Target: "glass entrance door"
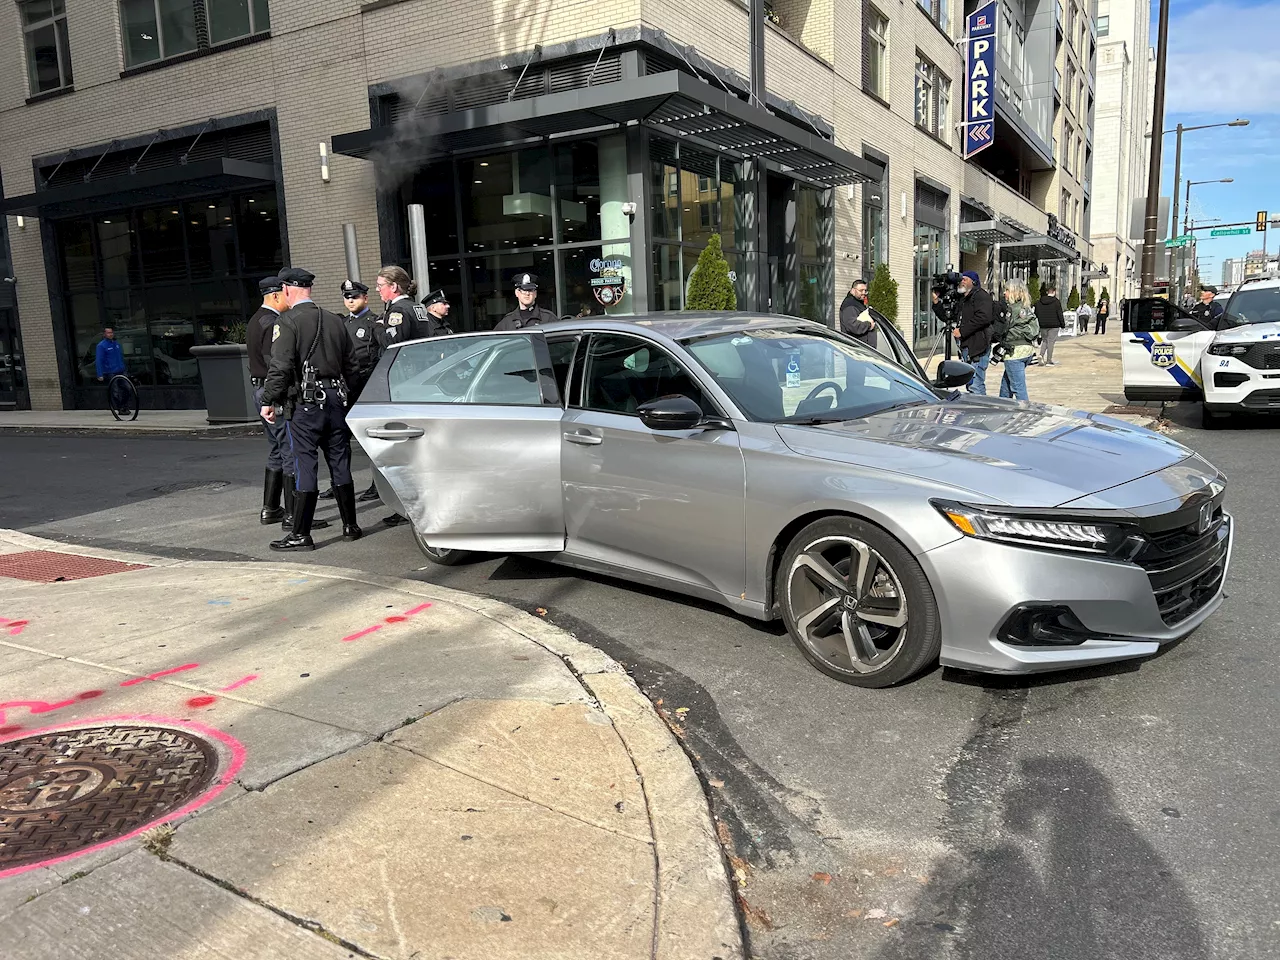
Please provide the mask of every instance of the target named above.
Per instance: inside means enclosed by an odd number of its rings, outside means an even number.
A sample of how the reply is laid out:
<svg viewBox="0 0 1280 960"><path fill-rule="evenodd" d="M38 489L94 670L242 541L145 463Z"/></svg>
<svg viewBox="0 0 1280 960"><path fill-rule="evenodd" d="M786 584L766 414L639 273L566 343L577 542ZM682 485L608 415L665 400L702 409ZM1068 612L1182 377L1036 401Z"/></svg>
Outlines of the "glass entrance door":
<svg viewBox="0 0 1280 960"><path fill-rule="evenodd" d="M0 309L0 408L27 407L25 370L17 330L16 316L12 309Z"/></svg>

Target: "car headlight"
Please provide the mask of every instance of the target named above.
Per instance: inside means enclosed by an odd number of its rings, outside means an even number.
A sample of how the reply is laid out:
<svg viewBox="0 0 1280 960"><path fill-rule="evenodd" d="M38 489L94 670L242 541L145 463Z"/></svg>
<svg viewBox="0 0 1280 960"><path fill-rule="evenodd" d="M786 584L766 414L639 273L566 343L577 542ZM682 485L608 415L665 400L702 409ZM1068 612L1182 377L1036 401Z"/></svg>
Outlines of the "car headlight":
<svg viewBox="0 0 1280 960"><path fill-rule="evenodd" d="M933 501L935 508L961 533L970 537L1026 546L1110 555L1114 555L1131 534L1131 530L1121 525L1088 519L1070 519L1002 511L995 508L983 508L951 502Z"/></svg>
<svg viewBox="0 0 1280 960"><path fill-rule="evenodd" d="M1219 356L1238 356L1246 354L1249 351L1251 344L1231 343L1215 343L1210 346L1209 351L1211 354Z"/></svg>

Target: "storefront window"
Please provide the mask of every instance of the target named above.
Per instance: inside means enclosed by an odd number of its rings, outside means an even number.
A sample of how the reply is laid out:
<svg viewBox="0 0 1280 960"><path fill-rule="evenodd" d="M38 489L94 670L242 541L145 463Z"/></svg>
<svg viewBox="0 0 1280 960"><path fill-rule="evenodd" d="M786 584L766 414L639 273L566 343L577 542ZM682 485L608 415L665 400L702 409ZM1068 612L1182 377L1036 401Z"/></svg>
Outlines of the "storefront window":
<svg viewBox="0 0 1280 960"><path fill-rule="evenodd" d="M914 280L915 346L917 350L927 348L929 342L937 337L942 326L932 310L931 285L934 276L943 272L947 259L947 237L940 228L917 221L914 232L915 253L914 264Z"/></svg>
<svg viewBox="0 0 1280 960"><path fill-rule="evenodd" d="M282 262L282 248L276 196L273 191L239 196L238 204L237 240L239 245L242 269L253 276L262 277L278 271Z"/></svg>
<svg viewBox="0 0 1280 960"><path fill-rule="evenodd" d="M560 254L563 287L560 299L560 314L574 317L591 316L618 316L634 313L634 300L632 288L632 264L629 243L616 243L597 247L590 247L567 250Z"/></svg>
<svg viewBox="0 0 1280 960"><path fill-rule="evenodd" d="M681 251L678 246L659 244L653 247L652 255L653 269L653 287L651 308L655 311L680 311L683 306L683 274L681 268Z"/></svg>
<svg viewBox="0 0 1280 960"><path fill-rule="evenodd" d="M651 229L654 237L676 240L680 240L680 180L676 157L675 143L659 138L651 138L650 143L650 172L652 203L651 218Z"/></svg>
<svg viewBox="0 0 1280 960"><path fill-rule="evenodd" d="M538 305L553 311L557 310L554 275L554 253L549 249L507 255L472 258L468 259L472 318L475 322L473 329L482 330L492 329L506 314L518 306L514 293L513 279L517 274L527 272L538 276L540 285Z"/></svg>
<svg viewBox="0 0 1280 960"><path fill-rule="evenodd" d="M697 150L682 147L680 154L680 169L681 239L685 242L694 244L700 248L705 246L711 236L721 231L721 219L720 186L717 157Z"/></svg>
<svg viewBox="0 0 1280 960"><path fill-rule="evenodd" d="M462 198L466 252L491 253L552 243L554 230L552 196L552 156L549 148L534 148L513 153L497 154L461 161L458 165ZM562 226L568 239L584 227L585 215L571 207L572 215Z"/></svg>

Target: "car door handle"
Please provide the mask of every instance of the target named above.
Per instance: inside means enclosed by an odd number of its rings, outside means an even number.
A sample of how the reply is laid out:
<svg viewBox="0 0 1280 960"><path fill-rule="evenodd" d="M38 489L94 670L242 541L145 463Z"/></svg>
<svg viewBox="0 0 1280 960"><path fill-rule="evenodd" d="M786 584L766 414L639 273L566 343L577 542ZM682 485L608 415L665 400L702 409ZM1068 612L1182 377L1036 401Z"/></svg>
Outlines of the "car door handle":
<svg viewBox="0 0 1280 960"><path fill-rule="evenodd" d="M402 440L418 438L424 435L425 431L421 428L405 426L393 426L389 425L383 428L370 428L365 432L370 438L389 440Z"/></svg>
<svg viewBox="0 0 1280 960"><path fill-rule="evenodd" d="M1130 343L1141 344L1145 341L1137 338L1130 338L1129 341Z"/></svg>
<svg viewBox="0 0 1280 960"><path fill-rule="evenodd" d="M570 442L582 445L598 445L603 442L603 438L586 432L565 432L563 435L564 439Z"/></svg>

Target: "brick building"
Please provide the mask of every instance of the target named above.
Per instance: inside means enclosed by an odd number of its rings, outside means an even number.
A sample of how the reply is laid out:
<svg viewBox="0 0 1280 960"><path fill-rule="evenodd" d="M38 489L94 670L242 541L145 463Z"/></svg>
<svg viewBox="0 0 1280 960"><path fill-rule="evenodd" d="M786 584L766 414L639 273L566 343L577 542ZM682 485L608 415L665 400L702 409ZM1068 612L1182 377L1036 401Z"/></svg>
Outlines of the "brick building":
<svg viewBox="0 0 1280 960"><path fill-rule="evenodd" d="M226 339L257 305L256 279L289 262L315 271L319 299L335 308L346 268L342 225L355 225L360 273L368 283L381 263L410 264L406 205L420 202L426 211L429 286L446 288L460 329L486 329L511 305L510 277L528 270L543 276L543 302L562 314L680 310L692 265L712 234L720 234L744 307L830 320L849 283L884 261L900 285L898 323L924 353L936 339L937 324L928 311L929 277L951 263L989 275L1078 270L1087 248L1092 98L1054 81L1049 62L1092 89L1093 34L1085 8L1071 0L1003 0L995 146L967 163L960 155L965 7L942 0L865 4L860 0L773 0L764 33L765 97L752 96L749 9L738 0L612 0L473 4L466 0L18 0L0 12L0 194L5 215L0 240L0 404L46 409L105 406L91 358L103 326L114 325L147 406L203 407L193 345ZM620 299L601 299L599 279L611 272L626 279Z"/></svg>

